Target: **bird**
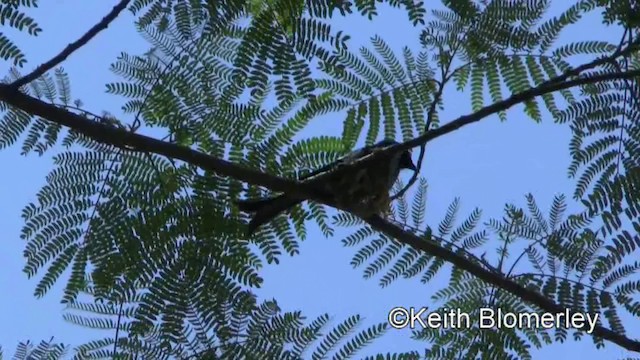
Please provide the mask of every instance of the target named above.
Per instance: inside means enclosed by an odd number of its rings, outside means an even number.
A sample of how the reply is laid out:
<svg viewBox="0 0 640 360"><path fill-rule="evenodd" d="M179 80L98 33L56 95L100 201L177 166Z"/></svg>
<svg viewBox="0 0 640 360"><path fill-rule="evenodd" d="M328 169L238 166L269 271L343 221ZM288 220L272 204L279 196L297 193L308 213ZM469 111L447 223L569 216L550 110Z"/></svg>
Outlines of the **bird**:
<svg viewBox="0 0 640 360"><path fill-rule="evenodd" d="M377 214L386 213L389 209L390 202L389 191L394 184L402 169L409 169L415 172L417 168L412 159L410 149L381 159L370 165L330 175L330 172L351 164L376 150L398 144L395 140L385 139L375 144L358 149L335 161L311 172L298 180L315 185L331 196L337 206L350 209L358 215L365 218ZM252 200L242 200L236 201L239 211L254 214L248 225L247 234L252 235L257 228L274 219L275 217L307 199L285 194Z"/></svg>

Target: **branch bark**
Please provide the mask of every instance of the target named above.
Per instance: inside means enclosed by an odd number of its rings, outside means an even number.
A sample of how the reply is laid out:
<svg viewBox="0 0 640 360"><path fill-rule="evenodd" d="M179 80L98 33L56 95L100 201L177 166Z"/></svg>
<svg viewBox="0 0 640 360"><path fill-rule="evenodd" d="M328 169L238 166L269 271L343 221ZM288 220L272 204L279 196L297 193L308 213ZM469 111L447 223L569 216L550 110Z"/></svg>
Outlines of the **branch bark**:
<svg viewBox="0 0 640 360"><path fill-rule="evenodd" d="M273 191L287 193L336 207L329 196L313 186L292 180L283 178L241 166L219 158L182 146L143 135L131 132L125 129L109 125L105 123L92 121L82 116L43 101L18 91L10 85L0 84L0 101L28 113L67 127L96 141L126 150L159 154L171 158L181 160L200 167L247 183L264 187Z"/></svg>
<svg viewBox="0 0 640 360"><path fill-rule="evenodd" d="M0 85L0 101L4 102L29 114L41 117L58 124L66 126L75 131L102 143L133 151L149 152L185 161L205 169L214 171L220 175L227 176L252 184L259 185L275 191L286 192L296 195L304 195L304 185L297 182L243 167L221 159L178 145L163 141L98 122L92 121L82 116L45 102L16 90L10 85Z"/></svg>

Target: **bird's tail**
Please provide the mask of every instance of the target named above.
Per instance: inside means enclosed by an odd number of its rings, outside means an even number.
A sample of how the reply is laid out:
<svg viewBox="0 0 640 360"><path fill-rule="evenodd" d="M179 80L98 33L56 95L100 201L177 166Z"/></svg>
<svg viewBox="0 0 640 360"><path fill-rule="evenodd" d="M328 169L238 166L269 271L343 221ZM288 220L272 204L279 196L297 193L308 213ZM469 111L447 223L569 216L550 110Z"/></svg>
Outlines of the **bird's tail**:
<svg viewBox="0 0 640 360"><path fill-rule="evenodd" d="M252 220L248 223L248 235L252 234L258 227L270 221L282 212L286 211L301 202L302 200L281 195L279 196L270 198L254 200L240 200L236 202L239 210L243 212L254 213Z"/></svg>

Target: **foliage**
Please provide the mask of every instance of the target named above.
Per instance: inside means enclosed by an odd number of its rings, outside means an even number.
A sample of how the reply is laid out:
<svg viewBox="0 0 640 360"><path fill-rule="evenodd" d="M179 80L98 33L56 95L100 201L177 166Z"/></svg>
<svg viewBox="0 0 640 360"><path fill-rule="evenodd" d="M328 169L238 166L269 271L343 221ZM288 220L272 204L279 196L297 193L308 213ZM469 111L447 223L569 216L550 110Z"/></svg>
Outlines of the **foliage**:
<svg viewBox="0 0 640 360"><path fill-rule="evenodd" d="M0 4L0 20L3 27L5 26L36 37L42 30L34 19L25 13L25 8L33 8L37 6L37 0L22 0L20 1L3 1ZM19 45L12 41L4 32L0 34L0 58L4 60L10 60L15 66L21 66L25 64L27 60L25 54L21 51Z"/></svg>
<svg viewBox="0 0 640 360"><path fill-rule="evenodd" d="M159 129L168 141L271 174L293 178L334 160L361 144L370 144L384 137L407 140L442 126L438 117L444 87L452 82L459 91L468 90L474 112L546 82L570 69L577 57L602 57L619 50L619 44L593 40L557 45L558 34L590 13L601 11L605 25L623 26L631 44L638 21L627 16L623 2L581 0L557 16L549 16L550 1L443 1L441 7L426 10L424 2L387 0L384 11L405 11L411 24L420 29L420 51L406 46L397 54L381 36L373 36L370 47L351 49L348 34L335 28L332 19L348 16L376 17L383 5L373 1L294 0L240 1L133 0L128 8L137 16L136 28L150 44L150 50L140 55L122 53L110 69L122 79L106 85L107 93L125 98L122 110L133 119L129 125L107 113L96 115L82 109L82 102L71 98L71 80L61 68L22 87L26 93L97 122L132 130ZM68 269L71 273L64 292L65 320L81 326L109 331L105 337L73 347L74 358L235 359L351 358L388 330L386 322L359 329L360 315L333 322L328 313L310 320L299 311L283 311L275 300L259 300L252 291L263 283L260 270L267 263L278 263L284 254L296 256L312 220L327 237L340 227L352 230L341 242L347 247L358 247L350 263L385 287L400 279L418 278L429 286L436 276L446 276L449 282L424 303L435 312L456 307L474 315L482 306L527 313L541 309L438 258L396 241L353 216L313 202L299 206L247 238L244 233L245 218L228 199L266 195L265 190L159 155L112 147L1 102L0 148L7 148L22 139L22 153L42 154L55 147L54 166L36 200L24 207L25 273L30 277L41 275L34 294L43 297ZM460 215L460 199L454 199L438 224L427 213L427 181L423 178L396 200L390 220L420 237L489 268L569 309L601 314L602 324L624 335L623 314L640 315L638 261L634 260L640 241L640 129L636 120L638 81L625 79L559 90L522 103L525 115L540 123L547 113L558 123L571 128L569 176L577 178L573 199L582 202L583 211L567 215L567 196L556 194L547 215L529 193L521 205L505 204L503 218L482 221L480 208ZM585 335L573 329L507 329L490 333L475 326L471 329L420 329L412 337L425 342L426 355L416 352L380 354L371 359L531 358L531 349ZM34 0L0 4L0 20L16 29L36 36L40 30L21 8L37 6ZM34 348L28 343L19 345L15 358L60 358L70 347L48 341ZM329 114L342 119L341 136L323 135L301 138L313 119ZM587 71L585 77L639 69L637 55ZM27 60L19 46L0 33L0 57L19 67ZM13 67L4 82L12 82L22 75ZM604 340L591 337L599 347Z"/></svg>

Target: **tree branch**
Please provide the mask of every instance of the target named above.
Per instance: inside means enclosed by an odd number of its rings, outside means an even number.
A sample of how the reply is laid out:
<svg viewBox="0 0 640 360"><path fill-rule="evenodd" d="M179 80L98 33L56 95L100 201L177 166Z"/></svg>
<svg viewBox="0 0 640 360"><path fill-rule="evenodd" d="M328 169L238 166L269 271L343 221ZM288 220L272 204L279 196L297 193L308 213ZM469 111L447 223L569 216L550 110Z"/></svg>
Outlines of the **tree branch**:
<svg viewBox="0 0 640 360"><path fill-rule="evenodd" d="M471 114L462 116L438 128L427 131L422 135L411 140L387 148L380 152L391 153L400 152L421 146L434 139L457 130L464 126L477 122L491 115L508 109L518 104L532 99L536 97L572 87L613 80L628 79L640 76L640 70L625 72L617 72L568 80L569 78L576 77L586 71L613 61L621 56L625 56L638 49L640 39L628 45L627 49L615 51L612 55L600 58L577 67L569 69L562 74L546 81L533 88L512 95L506 99L487 106ZM383 156L388 155L374 154L370 157Z"/></svg>
<svg viewBox="0 0 640 360"><path fill-rule="evenodd" d="M640 77L640 70L635 70L631 71L610 73L566 81L556 80L565 76L557 77L546 82L537 87L515 94L504 100L485 107L472 114L462 116L440 127L426 132L422 135L411 140L384 148L355 161L353 166L364 167L368 164L376 162L383 157L387 157L391 154L409 150L415 147L422 146L428 142L442 136L457 130L465 126L479 121L491 115L508 109L518 104L532 99L539 96L574 87L584 85L607 81L636 78L634 77Z"/></svg>
<svg viewBox="0 0 640 360"><path fill-rule="evenodd" d="M395 238L400 242L408 245L416 249L433 255L451 263L456 266L471 273L486 282L494 285L505 290L514 295L528 302L537 306L547 312L554 313L561 313L565 312L565 308L559 305L535 291L528 289L517 283L506 278L500 273L490 271L458 254L447 249L443 248L432 242L419 237L409 232L403 230L399 227L388 222L379 217L366 220L373 228ZM626 349L631 351L640 352L640 342L633 340L600 325L596 325L591 335L613 342ZM575 312L570 311L571 315Z"/></svg>
<svg viewBox="0 0 640 360"><path fill-rule="evenodd" d="M58 124L63 125L96 141L131 151L155 153L171 158L178 159L225 176L233 178L247 183L264 187L273 191L282 192L319 202L348 211L332 202L330 197L315 186L276 176L241 166L219 158L179 145L132 132L125 129L109 125L103 122L92 121L82 116L43 101L16 90L9 85L0 84L0 101L4 102L29 114L41 117Z"/></svg>
<svg viewBox="0 0 640 360"><path fill-rule="evenodd" d="M130 132L126 130L110 126L100 122L94 122L82 116L45 102L15 90L9 85L0 85L0 100L31 115L39 116L55 123L66 126L99 142L134 151L150 152L182 160L220 174L224 176L228 176L248 183L263 186L276 191L291 192L299 196L301 191L295 190L303 186L295 181L274 176L240 166L224 160L178 145L159 140L143 135Z"/></svg>
<svg viewBox="0 0 640 360"><path fill-rule="evenodd" d="M112 21L126 8L130 0L121 0L100 22L95 25L80 38L76 41L70 44L57 55L45 63L42 64L30 73L13 82L10 86L11 86L17 89L33 81L62 62L67 58L75 51L86 44L101 31L107 28Z"/></svg>

